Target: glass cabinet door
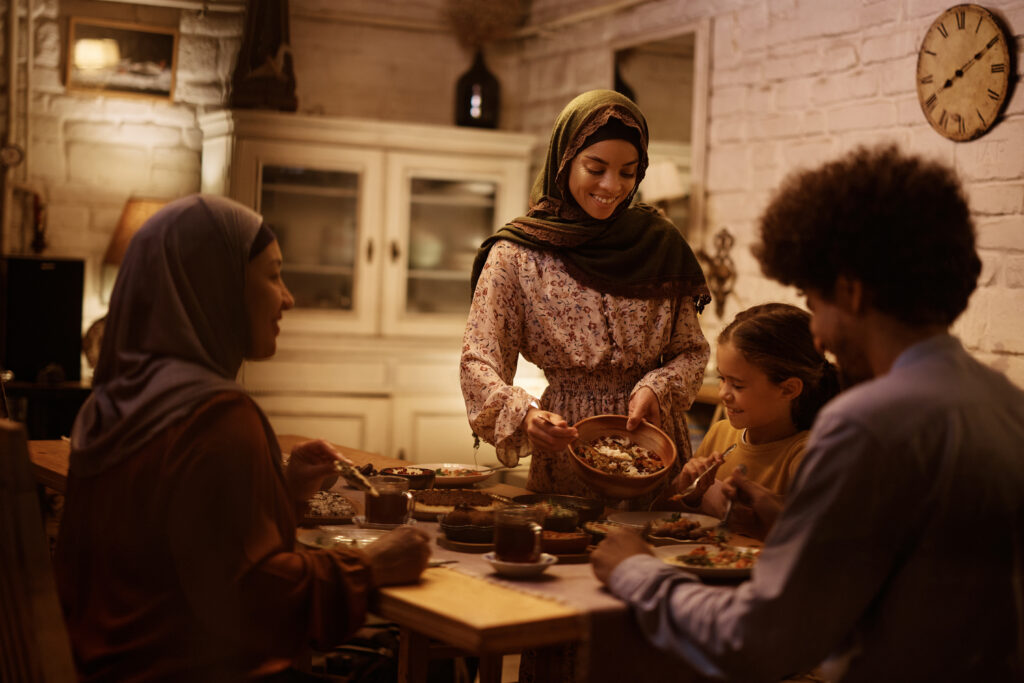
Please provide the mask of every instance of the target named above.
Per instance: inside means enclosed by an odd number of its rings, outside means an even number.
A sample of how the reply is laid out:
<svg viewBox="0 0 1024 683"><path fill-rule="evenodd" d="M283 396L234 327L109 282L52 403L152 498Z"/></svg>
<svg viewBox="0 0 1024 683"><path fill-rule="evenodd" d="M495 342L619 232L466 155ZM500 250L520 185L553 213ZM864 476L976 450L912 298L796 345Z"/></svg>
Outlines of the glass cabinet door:
<svg viewBox="0 0 1024 683"><path fill-rule="evenodd" d="M313 169L294 166L265 165L261 170L260 211L277 236L284 256L283 276L294 297L296 308L352 311L354 303L359 192L359 175L353 172Z"/></svg>
<svg viewBox="0 0 1024 683"><path fill-rule="evenodd" d="M409 233L405 311L407 315L430 314L467 315L471 296L469 278L473 261L481 243L491 233L495 218L498 185L492 181L470 181L415 177L411 179Z"/></svg>
<svg viewBox="0 0 1024 683"><path fill-rule="evenodd" d="M380 273L381 209L379 202L383 172L383 154L366 150L344 150L269 142L240 144L239 178L253 178L251 184L237 183L235 198L260 212L278 237L284 258L283 277L295 299L295 310L283 317L282 330L318 333L371 333L377 330Z"/></svg>
<svg viewBox="0 0 1024 683"><path fill-rule="evenodd" d="M487 158L445 157L395 153L387 157L386 216L390 254L385 267L385 297L382 324L385 333L462 335L471 302L470 279L473 261L482 242L499 227L525 210L525 165Z"/></svg>

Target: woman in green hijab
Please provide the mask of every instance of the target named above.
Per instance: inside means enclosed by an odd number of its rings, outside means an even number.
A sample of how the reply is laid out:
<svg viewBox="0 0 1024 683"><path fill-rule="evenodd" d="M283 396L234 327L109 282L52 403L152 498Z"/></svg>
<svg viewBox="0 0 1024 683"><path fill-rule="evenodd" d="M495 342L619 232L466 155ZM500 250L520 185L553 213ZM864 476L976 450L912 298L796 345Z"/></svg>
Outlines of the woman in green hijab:
<svg viewBox="0 0 1024 683"><path fill-rule="evenodd" d="M568 104L555 122L544 167L532 187L529 214L516 218L483 243L473 268L473 301L463 341L461 383L471 425L476 435L495 445L499 459L508 467L533 454L527 487L540 492L595 496L574 474L565 448L577 434L572 424L593 414L629 414L628 428L635 428L644 419L662 428L676 442L681 463L691 456L685 417L701 385L710 351L696 317L710 298L700 265L674 225L653 207L632 202L648 165L648 132L644 116L631 100L609 89L583 93ZM539 400L512 383L519 354L545 371L548 387Z"/></svg>

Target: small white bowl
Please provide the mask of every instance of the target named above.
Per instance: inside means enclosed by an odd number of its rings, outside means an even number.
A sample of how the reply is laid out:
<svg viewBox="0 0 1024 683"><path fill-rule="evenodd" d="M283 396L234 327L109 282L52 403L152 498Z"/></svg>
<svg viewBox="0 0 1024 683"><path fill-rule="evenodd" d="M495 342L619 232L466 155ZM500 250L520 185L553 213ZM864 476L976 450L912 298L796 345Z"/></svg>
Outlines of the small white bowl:
<svg viewBox="0 0 1024 683"><path fill-rule="evenodd" d="M489 562L497 573L510 578L526 578L540 575L551 565L557 562L557 558L550 554L542 553L540 557L540 561L534 563L512 562L507 562L499 560L494 552L487 552L482 557Z"/></svg>

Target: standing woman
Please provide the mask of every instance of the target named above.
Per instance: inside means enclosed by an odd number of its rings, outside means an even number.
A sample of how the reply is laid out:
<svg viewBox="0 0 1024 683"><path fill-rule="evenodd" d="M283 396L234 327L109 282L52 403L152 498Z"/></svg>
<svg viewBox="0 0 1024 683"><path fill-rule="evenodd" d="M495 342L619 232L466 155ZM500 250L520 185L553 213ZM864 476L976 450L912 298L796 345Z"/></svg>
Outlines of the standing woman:
<svg viewBox="0 0 1024 683"><path fill-rule="evenodd" d="M508 467L533 454L527 487L540 492L594 496L574 474L566 448L577 435L573 423L597 414L627 414L630 430L646 420L662 428L676 442L680 464L691 455L685 416L701 386L710 351L696 317L710 298L700 265L674 225L652 206L631 203L647 168L648 129L642 113L631 100L611 90L594 90L578 96L567 105L555 122L544 167L532 187L529 214L516 218L483 243L473 267L473 301L463 341L461 383L471 427L478 436L495 445L499 459ZM545 371L548 387L539 401L512 383L519 354Z"/></svg>
<svg viewBox="0 0 1024 683"><path fill-rule="evenodd" d="M296 516L340 457L322 440L297 445L285 469L275 434L262 412L234 379L244 358L267 358L275 353L279 319L294 302L281 277L282 257L278 243L257 213L221 197L198 195L171 202L146 223L130 243L114 289L92 393L78 415L73 428L67 494L55 559L58 588L80 678L87 681L163 680L228 681L269 677L279 681L298 677L289 664L311 641L325 648L339 643L363 623L370 592L375 586L416 580L430 555L424 534L408 528L362 551L295 550Z"/></svg>

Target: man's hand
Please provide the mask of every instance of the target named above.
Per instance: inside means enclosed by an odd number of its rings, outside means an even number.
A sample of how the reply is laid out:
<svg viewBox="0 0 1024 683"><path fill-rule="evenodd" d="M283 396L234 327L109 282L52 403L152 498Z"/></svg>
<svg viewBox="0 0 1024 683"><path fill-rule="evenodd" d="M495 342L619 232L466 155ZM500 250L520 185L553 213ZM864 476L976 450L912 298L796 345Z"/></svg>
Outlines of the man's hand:
<svg viewBox="0 0 1024 683"><path fill-rule="evenodd" d="M526 435L532 444L550 452L559 452L567 448L578 435L576 428L569 425L565 419L560 415L534 407L530 407L523 422Z"/></svg>
<svg viewBox="0 0 1024 683"><path fill-rule="evenodd" d="M327 476L337 474L334 463L340 459L352 464L325 440L314 440L300 443L293 447L285 473L286 482L293 500L298 504L303 504L319 489Z"/></svg>
<svg viewBox="0 0 1024 683"><path fill-rule="evenodd" d="M430 556L429 537L424 531L407 526L401 526L366 547L365 552L369 556L372 582L375 587L412 583L416 582L427 565Z"/></svg>
<svg viewBox="0 0 1024 683"><path fill-rule="evenodd" d="M649 545L643 541L639 534L627 529L611 529L605 538L590 555L594 573L599 581L606 584L611 574L622 561L636 554L653 554Z"/></svg>
<svg viewBox="0 0 1024 683"><path fill-rule="evenodd" d="M630 397L628 408L627 430L632 431L641 425L644 420L657 427L661 428L660 408L657 396L649 387L642 387Z"/></svg>
<svg viewBox="0 0 1024 683"><path fill-rule="evenodd" d="M782 496L749 479L741 471L737 470L722 482L722 492L726 497L735 501L729 524L738 532L760 539L765 538L783 509L784 501Z"/></svg>

